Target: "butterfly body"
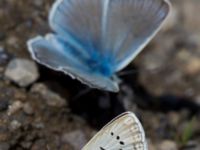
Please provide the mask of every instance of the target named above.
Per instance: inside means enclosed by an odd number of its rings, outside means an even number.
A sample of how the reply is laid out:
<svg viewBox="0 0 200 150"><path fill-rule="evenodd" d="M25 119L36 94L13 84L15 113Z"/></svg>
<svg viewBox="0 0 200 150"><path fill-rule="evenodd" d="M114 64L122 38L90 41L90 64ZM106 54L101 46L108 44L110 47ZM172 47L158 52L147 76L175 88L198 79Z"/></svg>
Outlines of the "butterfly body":
<svg viewBox="0 0 200 150"><path fill-rule="evenodd" d="M147 150L147 146L144 131L139 121L135 115L133 113L129 112L125 112L113 120L100 130L89 142L82 150Z"/></svg>
<svg viewBox="0 0 200 150"><path fill-rule="evenodd" d="M86 50L85 54L84 54L81 52L80 52L73 47L74 46L69 44L62 38L64 37L60 37L59 36L57 45L62 45L59 47L63 47L64 50L63 50L66 55L70 55L74 58L78 59L82 65L83 63L85 67L85 70L83 71L87 71L91 73L93 73L91 72L98 74L108 77L111 77L113 74L113 65L114 65L112 61L113 60L111 56L108 54L106 55L99 52L101 51L94 47L93 49L85 44L81 44L84 45L84 50Z"/></svg>
<svg viewBox="0 0 200 150"><path fill-rule="evenodd" d="M119 91L118 82L112 78L115 77L117 72L121 70L131 62L153 37L157 33L167 16L169 11L169 3L165 0L56 0L50 12L49 21L50 26L55 33L49 34L45 37L39 36L28 41L28 48L34 59L40 63L55 70L61 71L77 79L91 87L114 92Z"/></svg>

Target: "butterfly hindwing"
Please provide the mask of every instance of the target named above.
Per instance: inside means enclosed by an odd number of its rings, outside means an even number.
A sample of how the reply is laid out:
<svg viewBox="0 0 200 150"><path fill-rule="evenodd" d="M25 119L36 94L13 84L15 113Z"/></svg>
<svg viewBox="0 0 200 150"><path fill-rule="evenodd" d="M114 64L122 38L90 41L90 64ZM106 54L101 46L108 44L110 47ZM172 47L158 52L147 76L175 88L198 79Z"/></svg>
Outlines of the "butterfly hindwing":
<svg viewBox="0 0 200 150"><path fill-rule="evenodd" d="M45 38L41 37L37 37L33 39L29 40L28 44L29 50L32 56L32 58L36 60L37 62L42 64L52 69L59 71L61 71L69 75L73 78L79 79L82 82L92 87L97 88L104 89L110 91L118 91L118 85L110 79L94 73L89 71L91 70L84 63L81 59L76 59L83 56L79 56L78 58L77 54L76 57L73 55L74 51L74 47L72 47L67 43L61 44L59 38L52 34L48 34Z"/></svg>
<svg viewBox="0 0 200 150"><path fill-rule="evenodd" d="M127 112L119 116L109 123L98 132L88 143L82 150L147 150L147 148L144 131L142 127L142 126L137 118L134 114L130 112Z"/></svg>

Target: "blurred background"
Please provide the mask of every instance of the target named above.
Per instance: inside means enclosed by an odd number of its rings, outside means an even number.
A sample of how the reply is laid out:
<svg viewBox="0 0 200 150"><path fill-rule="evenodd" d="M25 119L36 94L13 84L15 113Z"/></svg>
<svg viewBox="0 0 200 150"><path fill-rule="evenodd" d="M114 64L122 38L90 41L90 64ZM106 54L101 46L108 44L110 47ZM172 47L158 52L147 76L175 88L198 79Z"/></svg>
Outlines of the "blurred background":
<svg viewBox="0 0 200 150"><path fill-rule="evenodd" d="M117 115L127 110L132 111L136 114L141 121L144 127L150 150L200 150L200 37L200 0L172 0L173 8L168 21L162 29L153 40L126 69L122 71L121 77L122 81L120 93L116 94L89 89L88 87L62 73L53 71L34 62L31 58L26 45L27 40L39 34L43 35L50 31L47 20L48 12L54 0L0 0L0 150L79 150L100 128Z"/></svg>

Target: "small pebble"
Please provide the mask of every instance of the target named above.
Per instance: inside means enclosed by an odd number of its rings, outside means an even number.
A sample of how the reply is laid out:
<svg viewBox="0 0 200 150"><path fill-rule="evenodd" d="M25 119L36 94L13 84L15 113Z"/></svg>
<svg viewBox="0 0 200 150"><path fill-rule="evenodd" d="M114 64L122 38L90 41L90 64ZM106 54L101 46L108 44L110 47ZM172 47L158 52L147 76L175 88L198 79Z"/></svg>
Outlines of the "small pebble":
<svg viewBox="0 0 200 150"><path fill-rule="evenodd" d="M30 149L30 147L31 147L33 143L31 142L22 142L20 145L25 149Z"/></svg>
<svg viewBox="0 0 200 150"><path fill-rule="evenodd" d="M24 104L23 107L23 111L28 115L33 115L34 111L34 110L30 103L29 104L28 102Z"/></svg>
<svg viewBox="0 0 200 150"><path fill-rule="evenodd" d="M45 85L41 83L37 83L36 85L35 83L31 89L32 94L33 93L37 93L41 95L46 101L47 105L54 107L62 107L66 106L66 100L56 93L47 88L46 85Z"/></svg>
<svg viewBox="0 0 200 150"><path fill-rule="evenodd" d="M17 120L13 120L10 124L10 130L13 131L14 131L20 128L22 124L18 121Z"/></svg>
<svg viewBox="0 0 200 150"><path fill-rule="evenodd" d="M170 124L175 127L177 127L180 122L180 117L178 113L176 112L170 111L172 112L169 112L167 116L170 121Z"/></svg>
<svg viewBox="0 0 200 150"><path fill-rule="evenodd" d="M38 70L36 64L32 61L25 59L15 59L11 60L6 69L5 73L5 77L9 79L17 84L21 87L25 87L28 86L37 80L39 76Z"/></svg>
<svg viewBox="0 0 200 150"><path fill-rule="evenodd" d="M18 47L19 39L15 36L9 36L6 41L7 44L11 46Z"/></svg>
<svg viewBox="0 0 200 150"><path fill-rule="evenodd" d="M13 104L9 105L7 115L8 113L8 116L12 115L18 111L23 107L23 103L20 101L17 101L13 102Z"/></svg>

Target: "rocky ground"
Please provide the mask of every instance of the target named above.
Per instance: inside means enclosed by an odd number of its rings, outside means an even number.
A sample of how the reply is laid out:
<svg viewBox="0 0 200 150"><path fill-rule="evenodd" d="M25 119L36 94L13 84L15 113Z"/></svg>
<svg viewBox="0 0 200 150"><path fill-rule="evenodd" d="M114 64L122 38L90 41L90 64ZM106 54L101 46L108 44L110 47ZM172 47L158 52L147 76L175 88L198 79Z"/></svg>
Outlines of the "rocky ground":
<svg viewBox="0 0 200 150"><path fill-rule="evenodd" d="M172 0L173 10L167 23L155 38L125 71L133 70L132 73L121 76L123 82L121 85L121 91L117 94L112 94L95 90L91 90L77 81L61 73L53 71L35 63L31 58L27 50L26 41L37 34L44 34L50 31L47 21L48 12L54 0L0 0L0 150L80 150L83 145L104 125L111 119L118 114L127 110L135 112L141 121L144 127L148 141L150 150L199 150L200 148L200 84L200 19L199 14L200 4L200 0Z"/></svg>

